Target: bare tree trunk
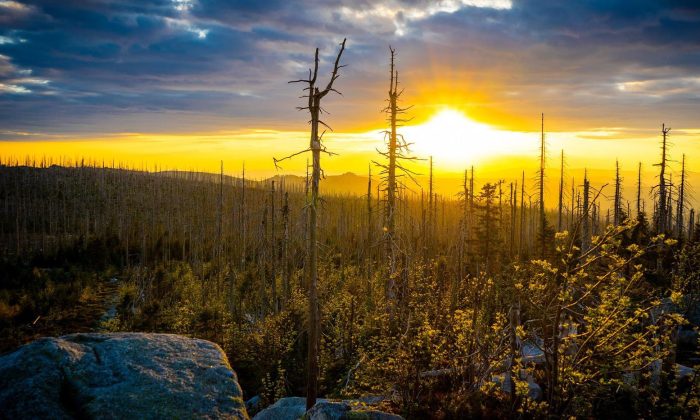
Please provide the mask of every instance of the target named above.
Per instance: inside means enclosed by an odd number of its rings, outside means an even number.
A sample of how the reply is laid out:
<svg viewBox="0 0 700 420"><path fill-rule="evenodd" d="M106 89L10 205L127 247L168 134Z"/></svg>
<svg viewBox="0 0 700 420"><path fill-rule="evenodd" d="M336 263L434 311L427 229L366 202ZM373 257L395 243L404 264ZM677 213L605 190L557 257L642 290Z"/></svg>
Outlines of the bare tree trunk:
<svg viewBox="0 0 700 420"><path fill-rule="evenodd" d="M503 209L502 201L503 195L502 186L504 181L499 179L498 184L498 228L496 233L499 241L504 240L504 236ZM444 200L443 205L444 207Z"/></svg>
<svg viewBox="0 0 700 420"><path fill-rule="evenodd" d="M559 186L558 209L558 230L560 233L563 229L563 201L564 179L564 151L562 148L561 153L561 157L560 180Z"/></svg>
<svg viewBox="0 0 700 420"><path fill-rule="evenodd" d="M246 202L246 184L245 167L245 163L243 163L242 172L241 192L241 196L240 213L239 212L240 220L241 244L242 251L241 258L241 266L242 270L246 270L247 252L247 225Z"/></svg>
<svg viewBox="0 0 700 420"><path fill-rule="evenodd" d="M655 218L656 230L657 233L664 233L667 229L667 188L666 179L667 149L667 139L670 128L666 128L664 123L662 125L662 157L661 161L658 165L660 166L659 183L657 186L659 191L658 196L657 213Z"/></svg>
<svg viewBox="0 0 700 420"><path fill-rule="evenodd" d="M462 188L462 223L460 235L460 280L463 279L466 274L465 269L465 263L466 255L465 253L468 240L468 232L467 230L469 225L468 221L469 201L468 172L465 169Z"/></svg>
<svg viewBox="0 0 700 420"><path fill-rule="evenodd" d="M320 175L320 156L321 146L318 136L319 104L315 104L312 110L312 123L311 146L313 167L311 181L311 199L309 209L309 237L307 245L307 252L309 256L308 282L309 288L309 309L308 313L309 319L308 354L307 361L308 365L307 386L307 410L315 405L318 388L318 377L319 371L318 360L320 325L320 318L317 292L318 272L317 218L317 211ZM310 95L317 95L311 91Z"/></svg>
<svg viewBox="0 0 700 420"><path fill-rule="evenodd" d="M590 247L590 237L591 239L590 230L589 203L589 191L590 185L587 176L585 172L584 177L583 203L582 214L582 219L581 242L581 250L584 254Z"/></svg>
<svg viewBox="0 0 700 420"><path fill-rule="evenodd" d="M389 111L390 128L389 137L387 179L386 227L385 238L385 247L387 259L388 275L385 292L386 297L390 301L395 298L395 294L394 273L396 269L396 259L394 247L395 231L396 191L396 169L397 147L397 134L398 92L397 88L398 80L398 73L395 69L395 51L390 49L391 58L390 67Z"/></svg>
<svg viewBox="0 0 700 420"><path fill-rule="evenodd" d="M616 160L616 169L615 186L614 205L613 222L614 226L618 226L621 222L622 215L621 198L621 182L619 166L619 162L620 161Z"/></svg>
<svg viewBox="0 0 700 420"><path fill-rule="evenodd" d="M367 298L369 302L372 302L372 286L373 264L372 245L373 231L372 208L372 180L371 165L370 163L368 170L367 199L366 200L367 222L366 243L365 247L366 251L367 285Z"/></svg>
<svg viewBox="0 0 700 420"><path fill-rule="evenodd" d="M539 202L540 224L540 244L541 258L544 259L546 251L546 224L547 224L545 211L544 192L545 163L546 157L544 127L544 115L542 112L541 121L541 134L540 157L539 188Z"/></svg>
<svg viewBox="0 0 700 420"><path fill-rule="evenodd" d="M571 208L569 224L569 230L573 229L575 225L576 202L575 177L572 177L571 190Z"/></svg>
<svg viewBox="0 0 700 420"><path fill-rule="evenodd" d="M685 158L685 153L682 156L682 166L681 179L680 184L678 190L678 199L676 215L676 219L677 225L676 230L676 234L679 239L683 239L684 235L684 218L685 196L686 171Z"/></svg>
<svg viewBox="0 0 700 420"><path fill-rule="evenodd" d="M272 260L271 281L272 304L274 313L279 313L279 305L277 293L277 276L278 254L278 246L276 234L275 200L275 183L274 179L271 183L270 198L271 214L271 218L270 222L271 226L270 233L271 231L271 238L270 243Z"/></svg>
<svg viewBox="0 0 700 420"><path fill-rule="evenodd" d="M638 167L638 173L637 192L636 207L637 215L638 219L640 217L642 213L641 202L641 178L642 164L643 163L639 162Z"/></svg>
<svg viewBox="0 0 700 420"><path fill-rule="evenodd" d="M474 218L474 165L471 168L471 175L469 185L469 206L468 210L469 212L467 220L467 254L471 259L472 253L473 234Z"/></svg>
<svg viewBox="0 0 700 420"><path fill-rule="evenodd" d="M284 303L288 302L291 296L291 276L289 264L289 193L285 190L284 197L284 203L282 208L283 228L283 263L282 267L283 271L284 293Z"/></svg>
<svg viewBox="0 0 700 420"><path fill-rule="evenodd" d="M522 174L521 185L520 217L519 242L519 257L522 258L524 257L523 251L525 238L525 208L524 204L525 192L525 174L523 170Z"/></svg>
<svg viewBox="0 0 700 420"><path fill-rule="evenodd" d="M667 194L666 217L666 232L672 232L673 225L672 220L673 222L673 195L671 191L673 190L673 178L671 173L669 182L667 185L668 189Z"/></svg>
<svg viewBox="0 0 700 420"><path fill-rule="evenodd" d="M591 231L592 235L597 235L599 226L598 222L598 218L599 206L594 202L592 202L590 208L591 206Z"/></svg>
<svg viewBox="0 0 700 420"><path fill-rule="evenodd" d="M306 151L310 151L312 155L311 192L308 208L308 238L307 243L308 265L307 269L308 299L308 322L307 387L307 398L306 402L307 410L315 405L318 391L320 319L318 297L318 254L317 231L319 188L321 173L320 157L322 152L330 153L322 146L322 134L319 136L319 123L328 126L320 120L321 109L321 100L330 92L337 92L332 85L339 76L338 71L342 67L339 63L347 41L344 38L336 58L330 80L325 88L321 91L316 85L319 60L319 49L315 50L314 71L309 70L309 78L292 82L302 82L308 84L308 107L299 108L308 110L311 116L311 124L310 145ZM295 155L291 155L281 160L289 158ZM280 161L275 159L275 164Z"/></svg>
<svg viewBox="0 0 700 420"><path fill-rule="evenodd" d="M516 221L517 201L517 181L514 186L512 181L510 184L510 219L509 246L509 255L511 259L514 254L515 232Z"/></svg>
<svg viewBox="0 0 700 420"><path fill-rule="evenodd" d="M433 250L434 245L433 241L434 237L434 233L435 215L434 209L433 174L433 158L431 155L429 158L429 182L428 205L428 248L431 254Z"/></svg>
<svg viewBox="0 0 700 420"><path fill-rule="evenodd" d="M373 162L382 169L381 173L384 181L386 197L384 220L384 247L387 266L387 276L385 286L385 294L389 311L393 311L393 302L396 298L396 286L395 282L398 262L397 255L399 251L396 236L397 199L401 198L397 196L398 188L397 170L414 180L411 170L403 166L401 162L414 159L408 155L408 145L402 135L397 133L397 127L407 120L399 118L399 114L403 113L409 108L401 108L398 103L402 92L398 90L398 72L395 68L395 50L390 47L390 67L389 104L383 111L388 115L387 119L390 125L389 129L385 131L387 151L379 153L386 159L386 163ZM407 261L404 257L401 261Z"/></svg>
<svg viewBox="0 0 700 420"><path fill-rule="evenodd" d="M694 239L695 227L695 211L694 209L690 209L689 216L688 228L687 233L687 237L690 241Z"/></svg>

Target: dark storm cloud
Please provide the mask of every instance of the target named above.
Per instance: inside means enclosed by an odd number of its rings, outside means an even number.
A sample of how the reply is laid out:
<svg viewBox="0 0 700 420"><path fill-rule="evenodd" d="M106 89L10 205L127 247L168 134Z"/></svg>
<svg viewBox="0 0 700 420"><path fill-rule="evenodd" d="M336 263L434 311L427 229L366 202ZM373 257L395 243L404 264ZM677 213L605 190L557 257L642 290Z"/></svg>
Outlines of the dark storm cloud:
<svg viewBox="0 0 700 420"><path fill-rule="evenodd" d="M603 125L638 124L672 117L687 125L696 124L693 108L689 107L678 114L678 104L700 103L698 67L700 63L700 3L687 1L608 1L572 2L523 0L514 2L511 10L463 9L453 14L441 14L414 24L426 34L436 34L441 47L434 51L436 61L449 62L465 71L488 73L505 69L508 73L492 96L494 107L537 109L572 120L595 120ZM654 88L662 85L680 87L663 90ZM417 56L411 64L417 66L421 59Z"/></svg>
<svg viewBox="0 0 700 420"><path fill-rule="evenodd" d="M299 117L294 111L298 87L284 83L305 74L315 45L321 47L324 65L331 61L337 44L345 35L349 38L346 60L350 65L343 76L344 101L331 100L330 105L341 107L349 122L368 117L378 120L384 88L387 44L398 46L407 84L425 82L427 72L444 65L447 77L475 74L502 74L484 107L515 109L520 107L550 110L573 120L607 122L611 114L628 124L671 109L680 120L691 122L693 106L700 104L698 70L700 66L700 6L697 1L669 0L521 1L492 0L454 1L400 0L343 2L339 1L279 0L263 1L183 0L170 1L104 0L0 1L0 123L6 131L166 131L186 120L194 130L223 123L263 126L295 125Z"/></svg>

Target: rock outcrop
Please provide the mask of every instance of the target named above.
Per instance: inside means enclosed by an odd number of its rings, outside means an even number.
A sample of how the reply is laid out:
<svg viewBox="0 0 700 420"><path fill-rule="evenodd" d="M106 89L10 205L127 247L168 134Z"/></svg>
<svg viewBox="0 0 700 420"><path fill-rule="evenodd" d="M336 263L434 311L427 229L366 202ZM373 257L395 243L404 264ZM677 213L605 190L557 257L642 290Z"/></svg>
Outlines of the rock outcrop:
<svg viewBox="0 0 700 420"><path fill-rule="evenodd" d="M376 410L367 409L350 401L340 401L336 402L326 401L316 403L307 413L308 420L348 420L352 419L375 420L404 420L401 416Z"/></svg>
<svg viewBox="0 0 700 420"><path fill-rule="evenodd" d="M242 393L235 374L221 349L211 342L167 334L120 333L109 334L71 334L60 338L43 338L22 347L10 354L0 357L0 418L50 418L55 419L80 418L140 418L248 418L242 399Z"/></svg>
<svg viewBox="0 0 700 420"><path fill-rule="evenodd" d="M349 400L345 401L331 401L324 399L319 399L316 403L310 410L306 411L306 402L305 398L299 397L287 397L279 400L256 415L252 420L296 420L302 418L306 420L341 420L352 419L375 420L402 420L401 416L380 411L369 408L364 404L358 401Z"/></svg>
<svg viewBox="0 0 700 420"><path fill-rule="evenodd" d="M262 410L253 417L253 420L295 420L301 418L306 412L306 399L301 397L286 397L278 400L273 404ZM322 399L317 402L323 401Z"/></svg>

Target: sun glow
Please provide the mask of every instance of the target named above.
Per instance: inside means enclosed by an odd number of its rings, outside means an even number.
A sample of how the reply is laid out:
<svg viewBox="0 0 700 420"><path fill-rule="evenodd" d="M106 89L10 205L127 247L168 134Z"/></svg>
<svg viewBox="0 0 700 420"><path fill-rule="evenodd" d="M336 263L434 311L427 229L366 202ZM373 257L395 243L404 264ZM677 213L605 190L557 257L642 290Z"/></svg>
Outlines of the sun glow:
<svg viewBox="0 0 700 420"><path fill-rule="evenodd" d="M444 108L423 124L405 127L401 130L407 141L413 144L412 149L416 155L425 156L432 156L443 164L462 167L467 164L475 163L498 156L521 154L528 151L532 145L530 139L523 133L498 130L488 125L474 121L461 112L450 108Z"/></svg>

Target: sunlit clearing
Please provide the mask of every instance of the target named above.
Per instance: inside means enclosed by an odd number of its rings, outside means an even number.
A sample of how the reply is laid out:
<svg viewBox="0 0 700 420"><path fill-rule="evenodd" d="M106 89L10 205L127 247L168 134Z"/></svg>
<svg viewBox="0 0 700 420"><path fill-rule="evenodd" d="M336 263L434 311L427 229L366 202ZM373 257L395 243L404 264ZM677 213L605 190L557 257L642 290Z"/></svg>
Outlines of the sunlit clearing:
<svg viewBox="0 0 700 420"><path fill-rule="evenodd" d="M527 137L520 133L498 130L488 125L474 121L461 112L449 108L445 108L437 113L428 121L420 125L404 127L401 131L409 143L413 143L411 149L421 157L432 156L443 165L458 167L474 163L497 156L527 153L532 146Z"/></svg>

